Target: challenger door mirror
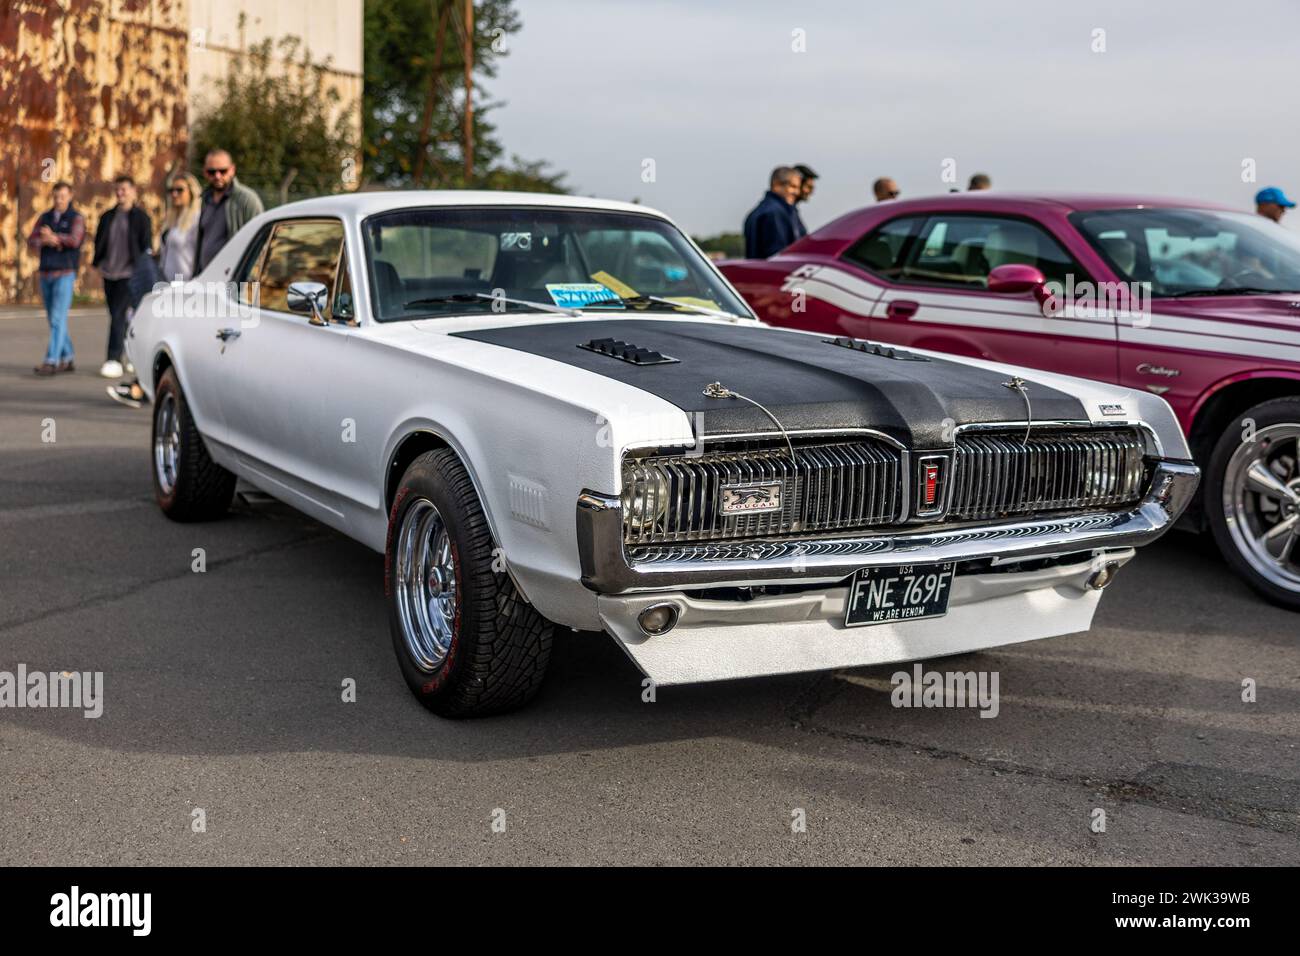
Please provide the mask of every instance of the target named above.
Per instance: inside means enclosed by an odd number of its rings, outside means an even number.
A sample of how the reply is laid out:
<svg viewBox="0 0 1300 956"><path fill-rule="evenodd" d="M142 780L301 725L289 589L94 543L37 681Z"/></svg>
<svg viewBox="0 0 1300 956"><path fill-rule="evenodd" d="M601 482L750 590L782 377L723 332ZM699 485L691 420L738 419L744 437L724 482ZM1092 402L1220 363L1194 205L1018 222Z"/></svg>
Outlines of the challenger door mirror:
<svg viewBox="0 0 1300 956"><path fill-rule="evenodd" d="M323 283L307 281L290 284L286 297L287 307L293 312L310 313L312 324L321 325L328 324L322 313L328 297L328 289Z"/></svg>
<svg viewBox="0 0 1300 956"><path fill-rule="evenodd" d="M1009 294L1020 294L1030 291L1040 304L1052 296L1046 288L1046 279L1042 272L1034 266L1013 263L998 266L991 270L988 276L987 287L990 292Z"/></svg>

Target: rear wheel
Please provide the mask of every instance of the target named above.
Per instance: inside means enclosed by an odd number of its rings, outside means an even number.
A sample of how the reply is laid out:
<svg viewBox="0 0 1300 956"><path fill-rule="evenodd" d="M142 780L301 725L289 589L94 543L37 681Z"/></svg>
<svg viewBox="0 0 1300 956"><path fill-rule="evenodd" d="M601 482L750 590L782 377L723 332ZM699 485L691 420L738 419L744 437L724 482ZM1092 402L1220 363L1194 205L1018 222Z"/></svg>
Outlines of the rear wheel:
<svg viewBox="0 0 1300 956"><path fill-rule="evenodd" d="M236 483L236 476L212 461L195 424L173 368L169 368L161 376L155 394L152 441L153 463L153 482L156 500L166 517L183 522L209 520L224 515L230 506Z"/></svg>
<svg viewBox="0 0 1300 956"><path fill-rule="evenodd" d="M553 626L523 599L495 555L490 530L470 477L454 453L446 449L426 453L414 461L401 480L390 516L386 550L386 590L390 607L390 629L399 666L412 692L429 709L445 717L479 716L517 708L532 698L540 688L550 654Z"/></svg>
<svg viewBox="0 0 1300 956"><path fill-rule="evenodd" d="M1284 607L1300 611L1300 398L1282 398L1258 404L1233 421L1218 441L1210 460L1205 502L1214 536L1228 563L1265 597Z"/></svg>

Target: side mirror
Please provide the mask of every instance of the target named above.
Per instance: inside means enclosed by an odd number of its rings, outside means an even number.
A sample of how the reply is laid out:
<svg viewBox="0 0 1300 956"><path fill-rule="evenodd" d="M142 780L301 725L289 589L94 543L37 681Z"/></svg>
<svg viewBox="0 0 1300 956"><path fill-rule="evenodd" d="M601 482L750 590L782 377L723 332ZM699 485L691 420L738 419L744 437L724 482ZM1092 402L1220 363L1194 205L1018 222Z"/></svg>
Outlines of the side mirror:
<svg viewBox="0 0 1300 956"><path fill-rule="evenodd" d="M1036 267L1024 264L1005 264L991 269L987 281L987 287L990 292L1009 294L1020 294L1031 292L1036 300L1041 304L1051 297L1051 293L1045 288L1046 280L1042 272Z"/></svg>
<svg viewBox="0 0 1300 956"><path fill-rule="evenodd" d="M306 281L293 283L287 289L286 302L288 307L292 312L311 313L311 324L324 325L328 324L323 315L328 295L328 289L323 283Z"/></svg>

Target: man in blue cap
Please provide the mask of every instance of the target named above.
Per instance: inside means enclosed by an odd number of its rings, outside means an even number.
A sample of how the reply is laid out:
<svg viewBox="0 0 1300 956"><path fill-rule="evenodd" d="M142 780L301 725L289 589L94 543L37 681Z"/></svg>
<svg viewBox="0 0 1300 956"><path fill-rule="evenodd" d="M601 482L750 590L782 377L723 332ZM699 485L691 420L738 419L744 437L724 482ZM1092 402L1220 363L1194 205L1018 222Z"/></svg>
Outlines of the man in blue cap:
<svg viewBox="0 0 1300 956"><path fill-rule="evenodd" d="M1275 222L1280 222L1286 210L1295 207L1296 203L1288 199L1284 192L1280 188L1271 186L1262 189L1256 194L1255 199L1258 214Z"/></svg>

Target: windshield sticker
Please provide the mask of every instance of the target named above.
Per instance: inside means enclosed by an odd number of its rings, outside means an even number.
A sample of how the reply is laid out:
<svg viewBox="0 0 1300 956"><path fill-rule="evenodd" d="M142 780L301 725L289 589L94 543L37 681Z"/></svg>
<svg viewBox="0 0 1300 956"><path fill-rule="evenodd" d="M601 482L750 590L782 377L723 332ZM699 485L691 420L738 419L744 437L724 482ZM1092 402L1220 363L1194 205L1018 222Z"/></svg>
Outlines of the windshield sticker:
<svg viewBox="0 0 1300 956"><path fill-rule="evenodd" d="M528 232L502 232L500 236L500 250L507 251L527 252L532 250L532 234Z"/></svg>
<svg viewBox="0 0 1300 956"><path fill-rule="evenodd" d="M607 286L596 283L547 283L546 288L556 306L568 308L581 308L597 301L618 298Z"/></svg>
<svg viewBox="0 0 1300 956"><path fill-rule="evenodd" d="M638 294L635 289L607 272L602 270L595 273L590 276L592 280L605 286L621 297L634 297Z"/></svg>

